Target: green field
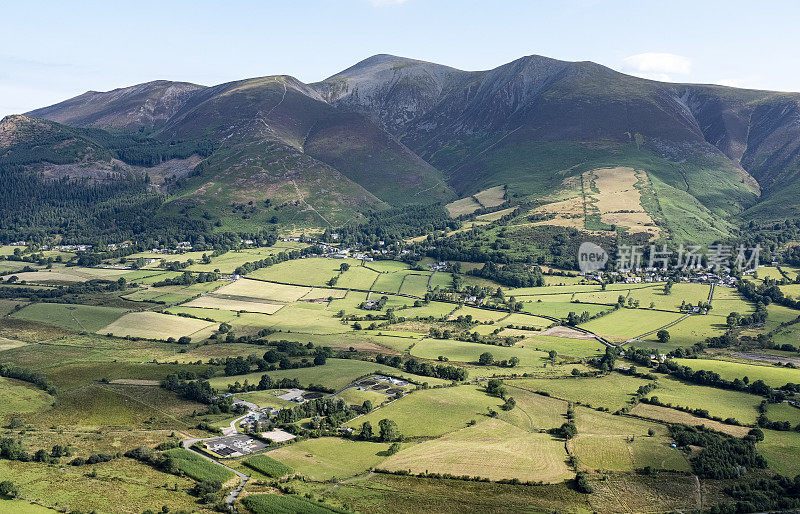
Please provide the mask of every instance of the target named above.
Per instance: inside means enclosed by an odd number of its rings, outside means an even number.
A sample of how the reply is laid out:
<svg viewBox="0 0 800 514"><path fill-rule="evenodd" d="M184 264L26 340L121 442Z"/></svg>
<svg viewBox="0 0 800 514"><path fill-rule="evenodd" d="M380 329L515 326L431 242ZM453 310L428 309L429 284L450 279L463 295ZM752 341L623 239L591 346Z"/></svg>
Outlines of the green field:
<svg viewBox="0 0 800 514"><path fill-rule="evenodd" d="M359 266L361 262L351 259L304 258L287 261L254 271L247 276L251 278L307 286L325 286L330 279L339 274L339 268L342 263L348 263L351 267Z"/></svg>
<svg viewBox="0 0 800 514"><path fill-rule="evenodd" d="M216 326L212 323L207 321L153 312L133 312L125 315L108 325L95 331L102 334L110 333L119 337L129 336L134 337L165 340L170 337L178 338L184 336L191 336L195 340L207 337L205 330Z"/></svg>
<svg viewBox="0 0 800 514"><path fill-rule="evenodd" d="M704 341L707 337L718 336L724 334L726 327L725 319L719 316L709 315L692 315L682 320L676 324L666 329L670 335L670 339L668 343L660 343L657 338L657 332L650 335L644 338L635 345L656 349L668 351L676 347L687 347L699 342Z"/></svg>
<svg viewBox="0 0 800 514"><path fill-rule="evenodd" d="M576 411L576 424L578 428L578 435L569 441L568 446L577 457L580 469L594 471L632 471L649 466L658 470L690 471L689 463L680 450L670 447L671 440L665 426L627 417L613 416L579 407ZM649 430L655 431L653 436L648 435Z"/></svg>
<svg viewBox="0 0 800 514"><path fill-rule="evenodd" d="M363 473L384 460L388 444L363 441L353 441L345 439L330 437L323 437L315 439L309 439L297 443L284 446L270 452L269 456L314 481L326 481L334 478L342 479Z"/></svg>
<svg viewBox="0 0 800 514"><path fill-rule="evenodd" d="M521 379L507 380L506 384L512 388L517 387L529 391L543 391L554 397L595 407L605 407L612 411L622 408L632 397L639 387L648 383L649 381L616 373L594 378L529 379Z"/></svg>
<svg viewBox="0 0 800 514"><path fill-rule="evenodd" d="M678 407L687 407L693 409L705 409L712 415L723 419L733 418L744 424L750 424L755 422L757 416L756 407L760 404L761 398L757 396L741 392L683 383L668 377L658 377L658 387L650 393L649 397L657 397L661 403Z"/></svg>
<svg viewBox="0 0 800 514"><path fill-rule="evenodd" d="M79 332L95 332L117 320L126 312L124 309L108 307L82 305L78 304L34 303L12 314L10 317L52 325Z"/></svg>
<svg viewBox="0 0 800 514"><path fill-rule="evenodd" d="M558 295L558 297L552 297L553 301L550 301L551 297L548 297L540 302L535 300L531 301L524 300L522 310L527 313L535 315L565 319L571 311L579 315L584 312L588 312L593 315L610 310L610 306L590 304L570 302L571 294L565 295Z"/></svg>
<svg viewBox="0 0 800 514"><path fill-rule="evenodd" d="M762 380L771 387L777 388L788 383L800 383L800 370L785 367L759 363L750 364L712 359L673 359L679 364L690 367L694 370L704 370L716 372L723 378L731 381L737 378L742 379L746 376L752 382L756 380Z"/></svg>
<svg viewBox="0 0 800 514"><path fill-rule="evenodd" d="M654 311L643 309L620 309L615 312L580 325L582 327L615 342L623 342L666 325L679 319L682 315L678 313Z"/></svg>
<svg viewBox="0 0 800 514"><path fill-rule="evenodd" d="M310 292L312 288L306 287L280 284L261 281L257 280L240 279L217 290L216 293L223 296L228 295L234 297L252 298L256 299L277 301L278 302L294 302Z"/></svg>
<svg viewBox="0 0 800 514"><path fill-rule="evenodd" d="M523 345L527 348L548 352L554 349L560 356L568 356L578 358L585 358L594 356L605 352L605 346L601 343L593 339L575 339L564 337L558 337L539 335L526 335L524 340L518 345ZM505 331L500 334L505 336L508 331Z"/></svg>
<svg viewBox="0 0 800 514"><path fill-rule="evenodd" d="M301 497L292 495L264 494L252 494L242 498L241 502L248 510L254 514L328 514L335 512L319 504L313 503Z"/></svg>
<svg viewBox="0 0 800 514"><path fill-rule="evenodd" d="M0 420L6 420L12 416L17 415L35 412L49 405L53 402L54 398L48 394L32 385L22 381L8 378L0 378Z"/></svg>
<svg viewBox="0 0 800 514"><path fill-rule="evenodd" d="M530 347L517 346L507 347L497 346L453 340L425 339L416 343L411 350L411 355L424 359L437 360L439 356L443 356L453 361L476 364L480 355L487 352L492 354L496 361L507 360L513 357L518 357L520 367L542 366L548 354L535 350Z"/></svg>
<svg viewBox="0 0 800 514"><path fill-rule="evenodd" d="M482 389L471 385L452 388L430 389L413 392L390 404L369 414L348 422L347 426L358 427L365 421L370 421L373 427L377 427L380 420L386 418L396 422L401 433L407 438L424 437L436 437L466 427L468 422L480 419L486 415L488 407L498 411L502 400L486 395Z"/></svg>
<svg viewBox="0 0 800 514"><path fill-rule="evenodd" d="M167 455L173 458L178 468L184 473L195 480L202 481L218 481L222 484L235 477L233 472L205 459L193 452L182 448L175 448L164 452Z"/></svg>
<svg viewBox="0 0 800 514"><path fill-rule="evenodd" d="M405 275L400 288L399 293L420 297L424 297L426 292L428 291L428 282L431 274L419 274L422 272L416 272L413 274L410 273Z"/></svg>
<svg viewBox="0 0 800 514"><path fill-rule="evenodd" d="M757 444L758 451L765 457L770 468L780 474L787 476L795 476L800 474L800 460L796 458L797 452L797 448L800 447L800 433L793 431L786 432L782 431L764 430L764 441Z"/></svg>
<svg viewBox="0 0 800 514"><path fill-rule="evenodd" d="M461 429L433 440L414 445L397 453L380 464L380 468L391 470L409 470L413 473L446 473L482 477L494 480L516 478L525 481L560 482L573 476L566 464L567 455L563 443L547 433L529 432L501 420L489 418L474 426Z"/></svg>
<svg viewBox="0 0 800 514"><path fill-rule="evenodd" d="M292 469L279 461L272 458L266 455L256 455L247 459L242 462L244 465L269 477L278 478L288 474L292 472Z"/></svg>
<svg viewBox="0 0 800 514"><path fill-rule="evenodd" d="M361 376L374 373L390 374L394 376L407 377L420 382L425 381L432 385L446 382L432 377L420 377L409 374L395 368L375 363L352 359L328 359L326 365L286 370L271 371L266 373L275 380L279 380L283 378L297 378L303 386L311 383L320 384L337 389L342 388ZM232 384L237 381L241 383L248 379L250 383L258 383L263 372L228 377L215 377L210 380L212 387L226 389L228 384Z"/></svg>
<svg viewBox="0 0 800 514"><path fill-rule="evenodd" d="M795 407L787 403L774 404L770 403L767 408L767 416L770 421L788 421L791 425L792 429L800 425L800 408Z"/></svg>

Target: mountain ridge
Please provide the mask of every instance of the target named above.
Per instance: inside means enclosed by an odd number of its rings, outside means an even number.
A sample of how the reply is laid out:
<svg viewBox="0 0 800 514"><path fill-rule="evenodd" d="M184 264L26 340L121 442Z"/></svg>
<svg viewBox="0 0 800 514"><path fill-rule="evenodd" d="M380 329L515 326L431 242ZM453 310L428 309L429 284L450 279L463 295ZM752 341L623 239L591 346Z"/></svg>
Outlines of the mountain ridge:
<svg viewBox="0 0 800 514"><path fill-rule="evenodd" d="M344 201L358 212L408 204L446 202L493 186L506 185L510 199L535 205L562 191L569 180L594 167L627 166L647 171L655 200L652 214L667 234L686 234L703 229L709 238L728 233L740 219L777 219L800 211L790 195L800 192L800 94L733 88L727 86L662 82L627 75L591 61L564 61L537 55L524 56L489 70L465 71L432 62L377 53L321 81L307 84L289 75L271 75L206 86L182 82L155 81L105 92L89 92L27 114L72 126L144 134L153 139L149 147L200 144L217 149L195 171L209 178L236 175L240 190L248 190L247 202L259 197L242 169L253 177L270 175L269 184L286 176L285 163L291 161L301 169L316 169L315 180L328 186L308 188L308 194L322 194L339 184L350 192L341 198L372 197L361 210L354 201ZM193 193L184 191L180 197L202 204L210 202L201 186ZM292 188L273 200L290 201ZM328 172L341 178L330 181L322 178Z"/></svg>

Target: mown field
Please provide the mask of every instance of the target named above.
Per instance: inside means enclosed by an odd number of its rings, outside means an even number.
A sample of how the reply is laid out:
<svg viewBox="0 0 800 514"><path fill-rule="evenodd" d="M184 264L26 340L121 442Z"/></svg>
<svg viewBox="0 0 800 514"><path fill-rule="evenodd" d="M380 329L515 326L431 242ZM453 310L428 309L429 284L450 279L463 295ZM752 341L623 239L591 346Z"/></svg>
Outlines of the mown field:
<svg viewBox="0 0 800 514"><path fill-rule="evenodd" d="M434 440L414 445L388 458L379 467L390 470L409 470L413 473L429 472L482 477L494 480L516 478L525 481L559 482L571 477L572 473L566 464L567 455L563 443L549 434L526 431L501 420L487 419L473 426L461 429Z"/></svg>
<svg viewBox="0 0 800 514"><path fill-rule="evenodd" d="M363 473L385 459L388 444L362 441L354 441L331 437L326 437L315 439L310 439L285 446L269 452L269 457L278 461L291 468L295 473L299 473L315 481L322 481L346 478Z"/></svg>

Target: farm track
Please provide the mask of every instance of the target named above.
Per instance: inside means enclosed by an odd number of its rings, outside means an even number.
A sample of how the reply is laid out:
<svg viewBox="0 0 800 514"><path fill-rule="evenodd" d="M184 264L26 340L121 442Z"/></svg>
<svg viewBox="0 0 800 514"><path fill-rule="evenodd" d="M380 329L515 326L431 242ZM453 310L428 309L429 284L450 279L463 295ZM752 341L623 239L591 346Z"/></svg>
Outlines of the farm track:
<svg viewBox="0 0 800 514"><path fill-rule="evenodd" d="M694 314L688 313L676 320L670 323L635 337L626 341L625 340L625 344L631 343L637 341L639 341L643 338L656 333L661 330L665 330L674 326L688 318Z"/></svg>

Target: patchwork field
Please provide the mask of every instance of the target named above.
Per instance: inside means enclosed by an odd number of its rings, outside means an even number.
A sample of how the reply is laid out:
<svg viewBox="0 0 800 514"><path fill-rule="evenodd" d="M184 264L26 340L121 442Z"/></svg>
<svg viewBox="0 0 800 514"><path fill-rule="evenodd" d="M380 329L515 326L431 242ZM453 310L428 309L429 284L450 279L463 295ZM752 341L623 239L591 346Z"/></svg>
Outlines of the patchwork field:
<svg viewBox="0 0 800 514"><path fill-rule="evenodd" d="M186 307L195 307L209 309L218 309L234 311L256 312L267 314L273 314L285 306L281 304L262 302L256 302L223 298L216 296L202 296L182 305Z"/></svg>
<svg viewBox="0 0 800 514"><path fill-rule="evenodd" d="M285 285L255 280L244 279L240 279L221 288L216 291L217 295L225 296L251 298L281 302L294 302L310 292L312 288L289 285Z"/></svg>

